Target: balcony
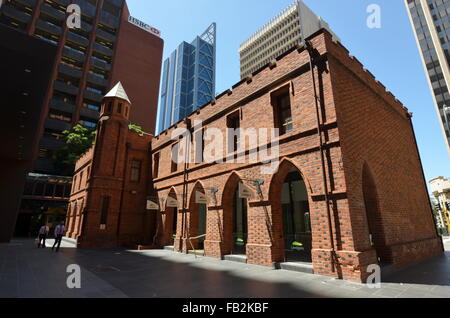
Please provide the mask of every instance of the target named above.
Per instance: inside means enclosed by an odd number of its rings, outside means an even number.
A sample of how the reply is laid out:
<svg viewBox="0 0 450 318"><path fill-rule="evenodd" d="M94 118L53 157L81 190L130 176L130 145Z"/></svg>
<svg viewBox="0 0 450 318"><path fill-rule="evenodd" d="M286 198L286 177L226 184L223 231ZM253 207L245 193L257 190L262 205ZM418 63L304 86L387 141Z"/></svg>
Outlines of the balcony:
<svg viewBox="0 0 450 318"><path fill-rule="evenodd" d="M81 107L80 112L80 117L84 117L94 120L92 121L97 121L99 118L99 112L88 108L86 107Z"/></svg>
<svg viewBox="0 0 450 318"><path fill-rule="evenodd" d="M64 74L74 78L79 79L82 77L82 71L81 71L70 66L65 64L60 64L59 67L59 72L62 74Z"/></svg>
<svg viewBox="0 0 450 318"><path fill-rule="evenodd" d="M55 25L45 21L39 19L37 22L36 27L41 30L51 34L59 37L60 36L62 31L61 27Z"/></svg>
<svg viewBox="0 0 450 318"><path fill-rule="evenodd" d="M63 52L63 56L70 58L79 62L84 62L84 58L85 58L84 54L83 54L68 47L64 47Z"/></svg>
<svg viewBox="0 0 450 318"><path fill-rule="evenodd" d="M89 41L88 39L84 37L69 31L68 33L67 31L67 40L83 47L87 47L89 45Z"/></svg>
<svg viewBox="0 0 450 318"><path fill-rule="evenodd" d="M83 21L81 21L81 29L84 31L88 33L91 32L93 27L92 26L92 25Z"/></svg>
<svg viewBox="0 0 450 318"><path fill-rule="evenodd" d="M118 8L121 8L123 4L123 0L106 0L109 2L113 5Z"/></svg>
<svg viewBox="0 0 450 318"><path fill-rule="evenodd" d="M111 33L105 31L100 28L98 28L97 31L97 36L101 39L108 42L114 43L116 39L116 36L111 34Z"/></svg>
<svg viewBox="0 0 450 318"><path fill-rule="evenodd" d="M100 23L101 23L111 28L116 29L118 28L119 24L119 18L112 15L105 11L103 11L101 12Z"/></svg>
<svg viewBox="0 0 450 318"><path fill-rule="evenodd" d="M50 100L49 107L53 109L68 113L73 113L75 110L75 105L64 101L53 98L53 99Z"/></svg>
<svg viewBox="0 0 450 318"><path fill-rule="evenodd" d="M90 61L90 65L95 66L100 69L107 71L111 71L111 64L110 64L106 62L101 60L94 57L91 57Z"/></svg>
<svg viewBox="0 0 450 318"><path fill-rule="evenodd" d="M106 88L108 85L108 80L105 79L100 77L93 74L88 74L88 79L87 77L88 83L89 83Z"/></svg>
<svg viewBox="0 0 450 318"><path fill-rule="evenodd" d="M17 0L15 1L25 6L26 7L33 8L35 6L36 2L36 0Z"/></svg>
<svg viewBox="0 0 450 318"><path fill-rule="evenodd" d="M70 85L64 83L59 81L55 81L54 84L54 89L60 92L61 92L72 95L77 96L78 94L79 89L77 87Z"/></svg>
<svg viewBox="0 0 450 318"><path fill-rule="evenodd" d="M63 7L67 7L70 3L72 1L68 0L53 0L54 2L59 4L63 6Z"/></svg>
<svg viewBox="0 0 450 318"><path fill-rule="evenodd" d="M61 12L61 11L56 9L51 6L44 3L41 7L40 10L45 13L54 18L60 21L63 21L65 17L65 13Z"/></svg>
<svg viewBox="0 0 450 318"><path fill-rule="evenodd" d="M3 5L2 10L3 14L4 14L10 18L19 21L23 23L29 23L31 19L31 16L20 11L7 5Z"/></svg>
<svg viewBox="0 0 450 318"><path fill-rule="evenodd" d="M45 127L56 131L61 131L68 130L71 128L71 124L57 119L47 118L46 117L45 126Z"/></svg>
<svg viewBox="0 0 450 318"><path fill-rule="evenodd" d="M98 43L94 43L93 50L94 48L94 51L103 55L110 57L112 57L113 53L113 51L107 47L104 46Z"/></svg>
<svg viewBox="0 0 450 318"><path fill-rule="evenodd" d="M96 13L96 6L93 5L88 2L89 1L83 0L75 0L75 3L79 5L81 9L81 13L91 18L95 17Z"/></svg>
<svg viewBox="0 0 450 318"><path fill-rule="evenodd" d="M39 158L35 160L34 165L34 170L42 173L49 174L53 174L55 173L55 169L53 160L49 159Z"/></svg>
<svg viewBox="0 0 450 318"><path fill-rule="evenodd" d="M55 138L47 137L43 137L40 141L40 147L43 148L50 150L55 150L61 147L64 143L64 142Z"/></svg>
<svg viewBox="0 0 450 318"><path fill-rule="evenodd" d="M94 102L101 103L103 99L103 96L97 93L87 90L85 90L84 93L84 98L90 100Z"/></svg>

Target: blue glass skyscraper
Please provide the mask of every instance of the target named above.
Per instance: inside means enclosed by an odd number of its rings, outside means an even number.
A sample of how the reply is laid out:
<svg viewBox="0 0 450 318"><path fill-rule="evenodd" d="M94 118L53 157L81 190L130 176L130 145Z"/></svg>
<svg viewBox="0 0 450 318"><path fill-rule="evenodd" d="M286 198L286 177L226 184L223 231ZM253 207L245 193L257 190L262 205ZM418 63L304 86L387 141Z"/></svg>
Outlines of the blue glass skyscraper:
<svg viewBox="0 0 450 318"><path fill-rule="evenodd" d="M216 24L212 23L208 28L201 36L197 36L192 43L182 42L174 52L164 61L162 75L160 102L158 109L158 115L156 133L157 135L189 115L194 111L214 98L215 90L216 38Z"/></svg>

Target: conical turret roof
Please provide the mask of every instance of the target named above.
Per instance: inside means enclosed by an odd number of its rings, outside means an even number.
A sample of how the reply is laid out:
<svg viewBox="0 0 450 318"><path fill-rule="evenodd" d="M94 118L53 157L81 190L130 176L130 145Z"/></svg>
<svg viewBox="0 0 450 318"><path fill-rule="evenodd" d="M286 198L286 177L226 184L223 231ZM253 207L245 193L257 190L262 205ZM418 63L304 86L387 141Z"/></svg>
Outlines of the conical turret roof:
<svg viewBox="0 0 450 318"><path fill-rule="evenodd" d="M120 98L126 100L130 105L131 103L120 81L104 96L107 97L115 97Z"/></svg>

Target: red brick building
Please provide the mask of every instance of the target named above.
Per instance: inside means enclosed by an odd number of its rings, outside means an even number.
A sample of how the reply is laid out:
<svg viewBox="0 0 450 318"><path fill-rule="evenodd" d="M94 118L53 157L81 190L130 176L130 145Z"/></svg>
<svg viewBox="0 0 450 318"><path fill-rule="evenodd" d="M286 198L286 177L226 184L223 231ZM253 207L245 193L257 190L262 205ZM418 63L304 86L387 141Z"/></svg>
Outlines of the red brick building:
<svg viewBox="0 0 450 318"><path fill-rule="evenodd" d="M149 213L145 211L147 185L149 181L148 174L143 173L150 170L150 149L151 135L141 134L129 129L129 116L131 112L131 103L120 82L104 97L95 145L83 156L79 160L76 165L68 211L67 228L67 236L78 239L79 246L84 248L97 247L107 247L125 245L131 242L140 242L149 241L153 223L148 220Z"/></svg>
<svg viewBox="0 0 450 318"><path fill-rule="evenodd" d="M79 240L81 248L136 244L172 245L175 251L186 252L192 249L188 238L200 236L191 243L208 257L225 258L232 254L249 263L270 266L285 262L311 262L314 273L364 282L369 264L391 264L401 266L443 253L442 242L436 231L409 111L339 43L333 41L328 31L322 30L308 38L308 46L293 49L234 86L181 122L156 137L140 136L127 129L127 116L116 112L117 104L133 107L122 98L106 96L103 105L102 119L96 144L78 163L70 206L69 235ZM227 136L226 145L243 144L245 149L215 153L217 159L222 155L223 163L210 163L200 159L198 163L176 164L173 160L172 149L183 142L171 137L175 130L186 127L194 137L189 146L190 159L206 153L212 139L203 133L212 127ZM278 168L274 174L262 174L263 163L250 161L255 149L266 144L245 143L246 136L228 135L227 128L280 128ZM146 198L160 205L159 211L146 210ZM235 157L245 158L244 163L230 163L226 160ZM244 198L242 186L252 190L251 198ZM111 102L113 110L107 111Z"/></svg>

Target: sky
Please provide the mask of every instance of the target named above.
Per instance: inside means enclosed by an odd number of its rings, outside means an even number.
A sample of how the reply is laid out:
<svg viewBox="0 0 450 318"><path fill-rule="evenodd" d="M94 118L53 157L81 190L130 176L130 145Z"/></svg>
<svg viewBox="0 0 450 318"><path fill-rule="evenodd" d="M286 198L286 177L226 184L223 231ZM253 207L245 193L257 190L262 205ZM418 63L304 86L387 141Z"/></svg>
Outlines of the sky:
<svg viewBox="0 0 450 318"><path fill-rule="evenodd" d="M450 157L446 147L433 100L405 5L403 0L305 0L304 2L318 15L327 21L349 51L414 114L413 121L417 139L427 181L438 176L450 177ZM217 22L216 92L220 93L228 89L240 80L238 48L240 44L271 19L291 4L294 0L127 0L131 15L160 30L164 41L164 60L183 41L190 42L213 22ZM381 28L372 29L367 26L367 7L373 3L381 7Z"/></svg>

